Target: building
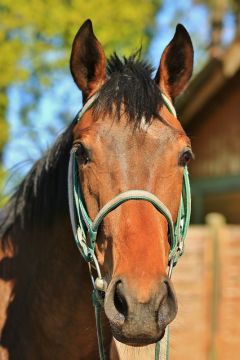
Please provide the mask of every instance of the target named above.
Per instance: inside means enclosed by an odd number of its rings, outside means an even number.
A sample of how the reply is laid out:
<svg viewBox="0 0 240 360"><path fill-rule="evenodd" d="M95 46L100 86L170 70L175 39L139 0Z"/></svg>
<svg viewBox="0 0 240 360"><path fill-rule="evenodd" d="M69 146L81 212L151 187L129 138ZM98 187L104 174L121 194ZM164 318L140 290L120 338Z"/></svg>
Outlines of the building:
<svg viewBox="0 0 240 360"><path fill-rule="evenodd" d="M222 54L220 58L211 58L205 66L195 77L184 94L177 103L177 109L179 117L182 121L187 133L191 139L193 150L196 156L190 167L190 172L193 204L192 211L192 223L203 223L205 215L210 212L220 212L225 216L228 223L240 223L240 35L234 41Z"/></svg>

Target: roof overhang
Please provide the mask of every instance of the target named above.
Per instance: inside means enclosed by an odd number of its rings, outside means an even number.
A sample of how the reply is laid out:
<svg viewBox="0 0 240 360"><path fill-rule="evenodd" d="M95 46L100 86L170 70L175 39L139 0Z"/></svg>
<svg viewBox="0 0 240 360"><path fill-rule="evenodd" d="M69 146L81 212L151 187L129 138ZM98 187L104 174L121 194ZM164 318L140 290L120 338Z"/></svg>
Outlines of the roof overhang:
<svg viewBox="0 0 240 360"><path fill-rule="evenodd" d="M240 37L237 41L237 39L226 49L224 51L221 59L210 59L201 71L195 76L182 96L180 96L176 103L176 108L182 123L186 126L194 117L222 87L227 81L235 75L240 68Z"/></svg>

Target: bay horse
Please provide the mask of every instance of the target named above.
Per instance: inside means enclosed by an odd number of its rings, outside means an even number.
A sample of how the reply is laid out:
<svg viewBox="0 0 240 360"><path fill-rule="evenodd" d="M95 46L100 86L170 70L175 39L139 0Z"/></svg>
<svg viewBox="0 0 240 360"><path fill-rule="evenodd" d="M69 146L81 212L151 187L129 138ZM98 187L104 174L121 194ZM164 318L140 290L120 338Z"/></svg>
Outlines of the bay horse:
<svg viewBox="0 0 240 360"><path fill-rule="evenodd" d="M167 273L171 245L169 241L169 221L162 207L176 225L179 211L185 167L192 157L191 144L174 112L173 102L186 86L192 74L193 60L193 47L188 33L182 25L177 26L174 37L164 51L155 78L151 66L136 53L129 57L120 58L114 53L107 62L102 46L94 35L91 21L87 20L80 28L73 42L70 64L73 79L83 94L84 110L79 114L51 148L32 168L0 214L0 335L0 359L17 360L40 359L55 360L95 359L99 358L95 321L91 298L92 288L87 265L74 243L68 205L68 172L69 162L73 153L77 175L76 179L81 193L82 203L90 220L95 219L100 210L120 194L130 192L128 197L104 215L99 224L94 246L95 265L104 277L99 279L106 292L103 301L102 323L106 357L112 359L154 359L154 345L163 337L166 326L175 318L177 311L177 302L172 283ZM136 198L136 191L140 192L140 198ZM89 256L81 248L83 255Z"/></svg>

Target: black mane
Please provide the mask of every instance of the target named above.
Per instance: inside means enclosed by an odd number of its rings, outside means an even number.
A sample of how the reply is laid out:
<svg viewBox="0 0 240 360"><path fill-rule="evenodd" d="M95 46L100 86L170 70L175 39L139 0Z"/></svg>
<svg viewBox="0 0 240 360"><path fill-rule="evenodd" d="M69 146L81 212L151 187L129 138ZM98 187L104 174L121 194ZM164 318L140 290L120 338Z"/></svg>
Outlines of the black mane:
<svg viewBox="0 0 240 360"><path fill-rule="evenodd" d="M6 206L0 212L0 238L7 234L14 224L20 232L26 227L34 228L34 226L39 225L45 226L52 223L56 215L56 209L58 209L58 214L67 209L67 173L70 151L73 140L73 128L76 122L76 118L63 134L59 136L53 146L46 152L44 156L37 161L25 178L20 184Z"/></svg>
<svg viewBox="0 0 240 360"><path fill-rule="evenodd" d="M128 58L124 57L120 59L115 52L107 62L107 70L108 80L100 90L94 112L96 117L100 115L110 114L115 119L119 120L123 112L123 104L124 106L124 116L127 116L128 120L135 123L135 127L138 127L143 117L145 122L149 123L153 117L159 117L159 110L163 102L160 90L155 82L152 78L154 69L146 62L140 59L140 51L139 51Z"/></svg>
<svg viewBox="0 0 240 360"><path fill-rule="evenodd" d="M67 207L67 171L70 151L73 139L72 131L77 119L75 119L65 132L60 136L52 147L48 150L44 156L35 163L29 173L21 183L5 208L0 211L0 238L7 234L14 225L19 229L27 228L41 225L45 226L53 221L56 215L61 211L66 211ZM116 119L120 119L123 109L122 105L124 105L124 116L137 127L144 116L145 122L150 122L153 116L158 116L159 109L162 104L161 92L152 78L153 73L153 69L149 64L139 59L139 52L127 58L120 59L115 53L108 61L107 66L108 79L99 92L99 96L94 106L94 116L109 113Z"/></svg>

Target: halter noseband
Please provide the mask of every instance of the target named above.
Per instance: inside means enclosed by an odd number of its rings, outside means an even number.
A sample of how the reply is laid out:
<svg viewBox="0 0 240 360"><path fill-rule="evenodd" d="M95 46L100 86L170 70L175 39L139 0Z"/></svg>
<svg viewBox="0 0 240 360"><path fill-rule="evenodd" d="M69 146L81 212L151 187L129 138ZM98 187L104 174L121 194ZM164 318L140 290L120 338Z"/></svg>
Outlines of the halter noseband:
<svg viewBox="0 0 240 360"><path fill-rule="evenodd" d="M93 221L92 221L87 212L79 181L77 161L75 154L76 148L71 149L68 173L68 193L70 216L75 241L84 259L88 262L94 289L94 301L96 317L98 339L100 358L104 360L104 351L99 318L99 297L98 291L105 291L107 286L102 277L98 262L95 253L96 242L99 226L107 215L126 201L133 200L138 200L150 202L165 218L168 224L169 240L170 244L169 263L169 277L171 277L172 268L175 266L179 258L183 254L184 248L184 242L189 225L191 209L191 199L189 179L187 167L184 168L182 193L176 222L174 225L171 213L164 203L158 199L155 195L150 192L143 190L129 190L121 193L116 196L106 204L102 208L98 213ZM78 122L86 111L92 107L98 96L98 92L89 99L83 107L78 116ZM176 117L176 112L170 100L162 93L162 97L165 105L172 114ZM98 277L94 280L91 269L91 264L95 267Z"/></svg>

